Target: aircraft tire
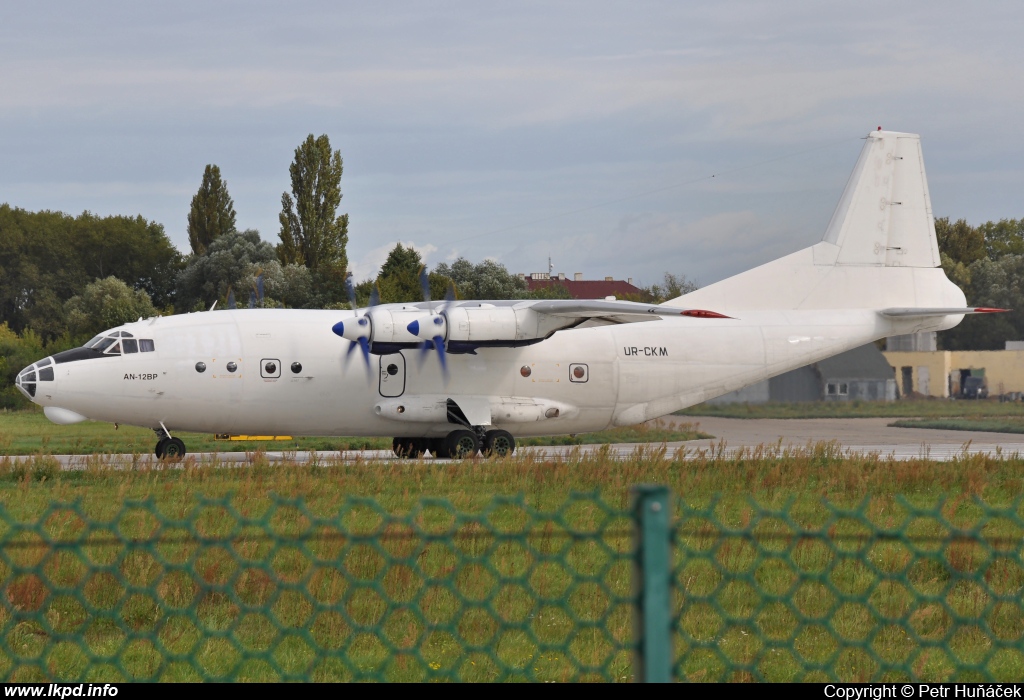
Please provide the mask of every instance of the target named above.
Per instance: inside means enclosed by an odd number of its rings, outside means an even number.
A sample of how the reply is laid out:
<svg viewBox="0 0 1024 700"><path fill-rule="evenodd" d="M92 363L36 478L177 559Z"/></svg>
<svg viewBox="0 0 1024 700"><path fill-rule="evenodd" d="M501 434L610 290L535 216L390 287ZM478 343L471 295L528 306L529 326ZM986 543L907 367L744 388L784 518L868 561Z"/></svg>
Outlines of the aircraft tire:
<svg viewBox="0 0 1024 700"><path fill-rule="evenodd" d="M502 430L493 430L487 432L484 437L483 446L483 454L491 457L504 457L512 455L516 447L515 439L509 432Z"/></svg>
<svg viewBox="0 0 1024 700"><path fill-rule="evenodd" d="M157 459L163 459L166 445L170 438L164 437L158 441L154 449L154 453Z"/></svg>
<svg viewBox="0 0 1024 700"><path fill-rule="evenodd" d="M168 438L164 444L162 458L166 458L175 461L182 459L186 453L186 448L182 440L178 438Z"/></svg>
<svg viewBox="0 0 1024 700"><path fill-rule="evenodd" d="M462 459L475 457L480 448L480 442L478 437L473 431L467 430L458 430L450 432L445 440L448 454L451 459Z"/></svg>

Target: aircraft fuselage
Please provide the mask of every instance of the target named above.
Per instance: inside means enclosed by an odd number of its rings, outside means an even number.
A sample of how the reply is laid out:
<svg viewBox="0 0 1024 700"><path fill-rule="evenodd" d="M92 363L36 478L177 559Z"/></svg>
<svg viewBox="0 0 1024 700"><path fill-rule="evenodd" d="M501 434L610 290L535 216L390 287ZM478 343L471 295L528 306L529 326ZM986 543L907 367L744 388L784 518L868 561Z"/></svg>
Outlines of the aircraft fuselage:
<svg viewBox="0 0 1024 700"><path fill-rule="evenodd" d="M254 310L204 312L156 319L121 326L135 338L152 340L153 351L56 362L52 381L38 383L34 400L41 405L60 407L96 420L188 431L265 435L442 436L452 428L442 411L431 420L432 398L488 407L491 424L519 436L577 433L642 422L899 331L898 322L882 318L872 310L756 311L731 319L674 318L570 330L525 347L479 348L475 354L448 354L449 378L446 382L434 354L411 349L387 355L371 355L369 371L358 353L346 356L349 343L330 332L333 322L353 317L347 311Z"/></svg>

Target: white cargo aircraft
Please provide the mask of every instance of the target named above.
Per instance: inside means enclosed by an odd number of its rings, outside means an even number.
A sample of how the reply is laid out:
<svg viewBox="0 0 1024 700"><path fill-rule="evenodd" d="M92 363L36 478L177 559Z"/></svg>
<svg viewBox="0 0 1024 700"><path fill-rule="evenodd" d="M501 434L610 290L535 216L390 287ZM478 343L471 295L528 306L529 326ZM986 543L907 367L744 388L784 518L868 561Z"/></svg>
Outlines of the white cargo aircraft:
<svg viewBox="0 0 1024 700"><path fill-rule="evenodd" d="M887 336L952 328L967 314L997 310L967 307L963 292L946 278L941 267L918 135L877 130L870 133L821 243L659 305L610 300L453 301L378 305L356 310L221 310L140 320L102 333L82 347L44 358L20 372L16 385L56 423L68 424L88 419L150 427L157 433L157 457L181 458L186 446L171 431L264 435L394 436L395 453L417 456L427 451L442 457L484 453L510 454L516 437L579 433L644 422Z"/></svg>

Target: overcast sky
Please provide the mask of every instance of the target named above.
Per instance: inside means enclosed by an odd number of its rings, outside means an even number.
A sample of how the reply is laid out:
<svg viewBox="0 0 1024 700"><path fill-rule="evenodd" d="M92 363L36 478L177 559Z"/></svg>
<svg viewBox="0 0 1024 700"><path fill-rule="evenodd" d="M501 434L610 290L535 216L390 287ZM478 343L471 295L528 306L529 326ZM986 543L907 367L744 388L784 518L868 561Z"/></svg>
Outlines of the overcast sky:
<svg viewBox="0 0 1024 700"><path fill-rule="evenodd" d="M432 265L462 255L474 261L493 256L515 272L545 271L549 254L557 271L657 282L666 270L708 283L819 240L867 132L877 127L921 133L935 214L980 221L1024 215L1021 193L1024 182L1024 8L1011 2L730 2L344 3L334 2L18 3L0 0L0 201L30 210L142 215L163 224L175 245L187 251L186 216L206 163L218 164L233 196L240 227L258 228L265 239L277 242L279 205L295 147L309 134L327 134L344 159L342 211L350 213L349 256L358 278L371 277L396 241L414 244Z"/></svg>

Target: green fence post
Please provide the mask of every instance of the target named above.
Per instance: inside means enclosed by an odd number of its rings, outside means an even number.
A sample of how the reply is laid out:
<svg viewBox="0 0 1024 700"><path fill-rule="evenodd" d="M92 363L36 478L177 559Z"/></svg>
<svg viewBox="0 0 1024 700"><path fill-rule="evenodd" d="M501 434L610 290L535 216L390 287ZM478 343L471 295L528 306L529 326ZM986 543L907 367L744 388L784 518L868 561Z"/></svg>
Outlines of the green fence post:
<svg viewBox="0 0 1024 700"><path fill-rule="evenodd" d="M671 563L670 548L670 490L664 485L638 485L633 488L633 514L636 537L636 561L634 582L637 604L635 615L636 665L635 678L641 682L670 682L672 678L671 611L670 596Z"/></svg>

